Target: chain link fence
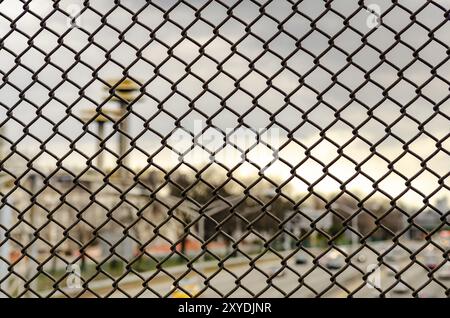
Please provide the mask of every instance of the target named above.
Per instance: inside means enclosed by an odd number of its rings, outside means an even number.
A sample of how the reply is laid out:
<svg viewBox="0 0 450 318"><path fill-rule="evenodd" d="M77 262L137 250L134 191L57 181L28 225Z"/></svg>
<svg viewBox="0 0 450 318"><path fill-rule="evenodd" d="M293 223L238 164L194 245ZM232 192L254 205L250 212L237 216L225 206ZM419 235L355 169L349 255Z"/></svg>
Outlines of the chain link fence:
<svg viewBox="0 0 450 318"><path fill-rule="evenodd" d="M450 219L449 214L450 120L449 1L243 0L217 1L133 0L99 1L53 0L4 0L0 4L0 297L448 297L450 293Z"/></svg>

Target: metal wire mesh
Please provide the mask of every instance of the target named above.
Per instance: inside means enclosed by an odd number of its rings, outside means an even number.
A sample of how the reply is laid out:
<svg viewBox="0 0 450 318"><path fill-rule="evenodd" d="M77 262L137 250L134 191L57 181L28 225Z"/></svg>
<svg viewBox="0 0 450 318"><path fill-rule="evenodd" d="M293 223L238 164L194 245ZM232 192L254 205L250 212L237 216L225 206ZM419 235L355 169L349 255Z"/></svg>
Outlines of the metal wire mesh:
<svg viewBox="0 0 450 318"><path fill-rule="evenodd" d="M449 1L407 1L283 0L113 1L5 0L0 2L0 130L1 203L0 208L0 294L4 297L449 297L449 135Z"/></svg>

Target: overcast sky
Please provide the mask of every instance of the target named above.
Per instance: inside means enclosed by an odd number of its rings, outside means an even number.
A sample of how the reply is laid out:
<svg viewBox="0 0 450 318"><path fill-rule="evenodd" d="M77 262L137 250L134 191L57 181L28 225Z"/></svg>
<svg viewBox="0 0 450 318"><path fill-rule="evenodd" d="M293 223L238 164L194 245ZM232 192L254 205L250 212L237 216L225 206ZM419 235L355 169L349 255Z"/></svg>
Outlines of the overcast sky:
<svg viewBox="0 0 450 318"><path fill-rule="evenodd" d="M449 155L436 147L436 141L448 136L450 123L442 114L450 115L449 86L450 63L446 46L450 45L450 25L448 21L433 32L434 40L427 34L445 21L444 13L450 9L450 0L436 1L417 12L414 16L419 23L411 24L410 16L428 2L423 0L403 0L393 9L390 1L365 1L380 6L384 25L372 30L366 25L371 13L358 8L357 1L335 0L326 14L316 20L326 10L324 1L306 0L298 4L298 13L292 14L292 1L269 1L262 15L260 10L265 1L243 1L231 11L215 0L199 11L208 1L185 1L197 9L202 19L196 19L194 9L182 3L171 10L176 0L151 1L121 0L122 7L114 7L114 0L91 0L89 9L82 6L84 1L58 1L58 11L53 13L53 1L33 0L28 5L29 12L23 12L23 1L5 0L0 3L0 35L4 46L0 51L0 71L3 76L0 88L0 116L9 141L18 142L16 149L30 158L39 153L42 144L59 158L71 153L63 163L68 167L84 167L86 159L70 150L69 143L62 135L73 140L83 134L82 123L74 119L61 121L68 112L79 114L86 109L94 109L106 96L104 81L122 77L126 68L130 77L145 86L145 94L132 108L130 136L139 137L136 144L148 153L134 151L132 165L137 168L162 145L159 135L166 136L176 128L175 121L182 116L181 126L187 131L198 134L198 125L214 115L210 122L217 130L210 129L203 137L220 136L219 130L235 129L243 124L256 130L270 126L281 138L269 141L275 149L286 143L290 130L294 139L278 153L281 158L294 166L306 157L305 148L316 144L310 155L327 165L339 156L336 146L321 138L321 131L340 147L353 137L352 130L367 121L357 132L358 137L342 150L358 164L371 154L369 142L375 145L386 136L385 126L393 123L392 134L376 147L376 154L360 170L376 180L389 171L386 159L393 160L403 153L403 144L419 137L408 145L411 152L393 165L397 172L410 178L421 171L421 161L434 154L426 165L441 177L449 173ZM355 164L342 157L328 169L340 182L327 177L315 188L325 191L334 191L355 173ZM425 170L411 183L416 189L427 195L439 188L438 178ZM310 159L295 171L312 183L323 175L323 166ZM393 172L379 186L385 191L395 196L405 189L405 180ZM291 168L279 160L266 168L265 173L282 181L289 178ZM76 142L76 148L90 157L95 151L95 136L87 134ZM261 151L247 158L264 167L273 159L273 151L261 146ZM371 191L373 182L361 174L348 186L365 192ZM154 159L159 164L168 167L176 163L167 149ZM44 152L35 163L55 170L56 160ZM6 164L20 171L26 168L26 161L15 155ZM67 15L77 12L77 5L82 9L75 28L70 28ZM257 173L257 168L245 164L239 171L241 175ZM110 136L107 144L114 152L117 146L117 134ZM231 167L236 162L219 154L216 159ZM419 201L423 199L411 190L403 198ZM298 178L291 183L301 192L307 188ZM149 124L154 133L144 127L144 121L156 116ZM208 145L215 150L222 144L222 139ZM401 43L396 43L394 31L401 31ZM442 141L443 149L450 149L450 138ZM367 35L367 44L360 50L362 35ZM437 77L430 81L432 68L437 67ZM368 109L376 106L372 118L368 121ZM413 52L423 46L418 55L423 62L414 58ZM433 198L449 194L445 189L439 191ZM47 141L55 128L60 134ZM172 143L175 148L183 149L186 144ZM385 52L385 61L375 68L381 61L380 52ZM344 32L344 19L352 15ZM4 121L8 109L14 117ZM386 99L380 86L389 89ZM222 1L232 7L237 1ZM93 124L88 128L93 134L97 131ZM423 124L426 132L436 140L419 130ZM25 133L23 126L33 122ZM404 67L402 79L397 72ZM224 104L231 110L220 111ZM336 115L342 119L333 125ZM313 60L319 56L320 67ZM370 83L363 76L370 73ZM420 86L423 97L415 91ZM298 80L305 75L303 86ZM347 63L348 56L356 66ZM349 94L357 89L354 99ZM400 109L408 105L404 115ZM443 181L449 187L449 177ZM338 77L333 86L332 76ZM310 25L315 20L315 31ZM104 107L117 107L111 103ZM39 107L42 117L36 114Z"/></svg>

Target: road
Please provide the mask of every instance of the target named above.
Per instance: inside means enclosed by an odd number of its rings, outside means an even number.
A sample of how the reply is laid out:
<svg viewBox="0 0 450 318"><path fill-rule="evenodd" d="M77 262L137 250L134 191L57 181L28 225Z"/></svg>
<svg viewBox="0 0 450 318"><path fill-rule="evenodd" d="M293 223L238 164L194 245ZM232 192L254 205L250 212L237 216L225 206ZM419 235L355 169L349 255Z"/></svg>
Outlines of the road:
<svg viewBox="0 0 450 318"><path fill-rule="evenodd" d="M415 262L412 262L407 256L395 262L388 262L390 266L395 265L399 277L395 277L395 273L387 266L382 265L379 267L380 271L380 287L383 291L387 291L384 297L401 298L408 298L413 297L413 291L418 291L417 296L423 298L438 298L447 297L444 292L450 288L450 279L443 279L439 274L443 272L442 268L438 269L432 276L429 276L431 271ZM358 288L361 286L361 281L354 280L350 287L353 290L357 290L353 297L369 298L380 297L380 292L374 288L366 285L362 288ZM333 295L333 297L345 297L341 291ZM419 257L419 262L424 263L423 259ZM401 289L398 285L403 285Z"/></svg>
<svg viewBox="0 0 450 318"><path fill-rule="evenodd" d="M356 267L350 266L336 270L331 270L314 266L311 258L305 264L297 265L294 257L290 258L284 271L284 275L280 275L270 280L268 276L274 276L277 270L281 265L281 261L269 257L261 259L252 267L247 264L231 267L215 274L214 270L206 271L199 271L206 277L210 277L207 285L203 285L205 278L197 274L183 280L181 285L188 289L190 285L195 285L200 291L199 297L213 298L218 297L243 298L254 297L284 297L305 298L318 296L340 298L347 297L350 293L354 297L379 297L381 293L364 282L363 275L369 269L377 266L377 255L368 249L366 249L357 254L365 257L364 262L358 262L352 258L352 263ZM410 266L411 261L406 252L392 260L384 261L390 265L394 265L399 271L404 271L400 275L401 280L415 290L419 290L419 297L446 297L445 290L450 288L450 280L442 280L435 272L434 276L443 286L434 281L429 281L428 270L418 264L414 263ZM394 275L390 275L391 270L385 264L378 267L380 289L389 290L384 297L412 297L413 291L407 287L402 289L395 287L398 283ZM167 278L166 282L150 283L146 285L153 290L143 290L142 286L124 288L127 296L150 297L156 297L170 295L172 290L171 280ZM116 291L109 297L125 297L122 292ZM378 245L375 250L380 251L386 246ZM418 260L423 262L423 258L419 255ZM320 252L314 251L315 256Z"/></svg>

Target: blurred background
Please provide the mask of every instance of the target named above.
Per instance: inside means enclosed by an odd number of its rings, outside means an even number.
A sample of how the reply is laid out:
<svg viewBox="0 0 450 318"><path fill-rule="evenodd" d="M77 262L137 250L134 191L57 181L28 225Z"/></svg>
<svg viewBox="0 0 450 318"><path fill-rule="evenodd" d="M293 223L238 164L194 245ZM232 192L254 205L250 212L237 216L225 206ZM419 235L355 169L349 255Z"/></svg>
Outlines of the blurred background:
<svg viewBox="0 0 450 318"><path fill-rule="evenodd" d="M331 270L341 270L347 286L361 287L368 263L380 265L391 284L371 291L407 293L424 291L425 295L444 296L449 287L426 277L430 270L448 275L449 187L449 36L448 12L450 1L370 1L371 8L379 10L381 20L365 6L347 1L145 1L141 0L95 1L4 0L0 4L0 152L1 176L0 283L4 294L33 297L42 293L68 293L67 276L95 285L106 295L123 296L141 293L135 282L148 284L149 296L173 295L180 284L186 287L174 296L218 296L291 295L301 297L329 292L337 298L343 289L335 285L329 290ZM285 277L281 288L273 288L272 281L258 287L256 275ZM225 261L232 262L237 271L211 275ZM269 258L249 276L245 268L256 269L250 261ZM199 264L199 269L185 275L186 263ZM110 285L115 279L127 286L118 291ZM93 291L75 287L72 292L93 295ZM402 271L411 281L389 275ZM181 272L170 276L161 267ZM248 278L250 291L239 287ZM307 285L296 291L300 277ZM384 258L396 254L386 267Z"/></svg>

